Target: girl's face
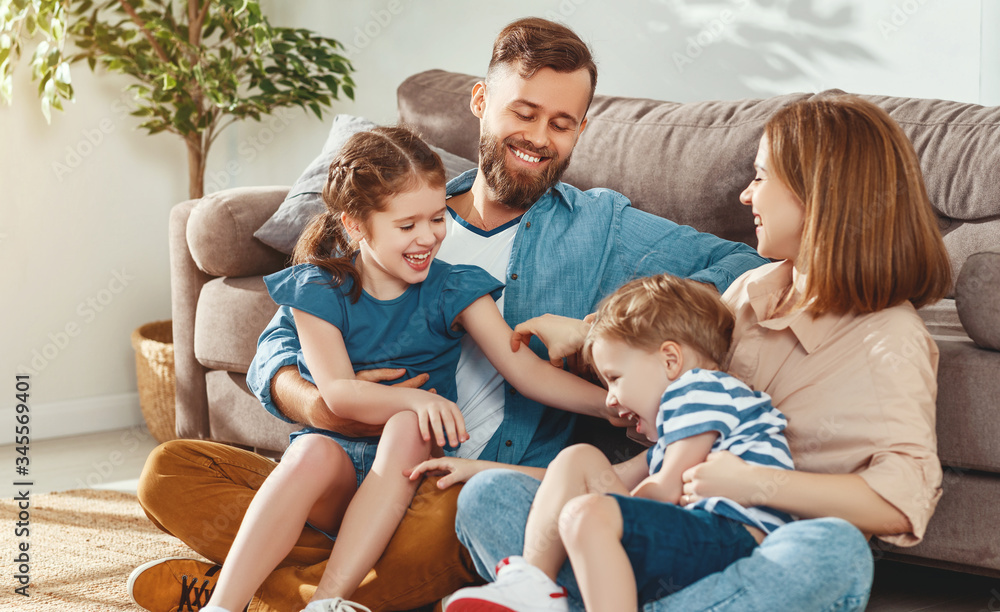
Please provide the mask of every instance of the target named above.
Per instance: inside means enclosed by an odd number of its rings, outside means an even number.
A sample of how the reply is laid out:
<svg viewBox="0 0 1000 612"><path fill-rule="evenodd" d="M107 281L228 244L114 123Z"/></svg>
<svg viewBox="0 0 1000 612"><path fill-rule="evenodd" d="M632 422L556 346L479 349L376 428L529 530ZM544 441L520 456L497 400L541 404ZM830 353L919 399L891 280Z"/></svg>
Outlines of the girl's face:
<svg viewBox="0 0 1000 612"><path fill-rule="evenodd" d="M803 204L787 186L769 174L770 163L767 140L765 135L761 140L755 161L756 177L740 195L741 204L752 206L758 243L757 250L761 256L772 259L794 261L798 254L804 225L805 212Z"/></svg>
<svg viewBox="0 0 1000 612"><path fill-rule="evenodd" d="M363 288L378 299L393 299L402 293L409 285L425 281L431 264L446 234L445 216L446 212L444 188L422 184L417 189L397 194L389 199L384 210L373 213L363 225L346 216L343 220L352 238L358 240L360 247L360 264Z"/></svg>

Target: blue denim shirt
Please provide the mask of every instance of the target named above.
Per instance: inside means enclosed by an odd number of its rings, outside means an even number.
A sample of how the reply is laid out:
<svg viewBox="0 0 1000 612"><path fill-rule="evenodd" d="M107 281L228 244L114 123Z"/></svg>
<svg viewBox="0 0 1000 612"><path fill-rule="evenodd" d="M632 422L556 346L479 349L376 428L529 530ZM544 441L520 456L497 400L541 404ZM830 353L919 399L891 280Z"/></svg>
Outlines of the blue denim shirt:
<svg viewBox="0 0 1000 612"><path fill-rule="evenodd" d="M753 249L633 208L626 197L609 189L593 189L585 192L560 182L540 198L520 219L506 275L503 314L510 327L546 312L580 319L595 310L600 300L631 279L665 272L715 285L721 293L742 273L766 263ZM577 416L530 401L505 382L506 401L503 421L479 458L511 464L544 467L568 444ZM248 373L248 385L269 412L287 421L271 400L270 380L282 366L294 365L299 347L290 321L274 320L263 333ZM446 188L449 196L470 191L477 173L475 168L453 179ZM535 338L530 347L544 359L548 359L544 346Z"/></svg>

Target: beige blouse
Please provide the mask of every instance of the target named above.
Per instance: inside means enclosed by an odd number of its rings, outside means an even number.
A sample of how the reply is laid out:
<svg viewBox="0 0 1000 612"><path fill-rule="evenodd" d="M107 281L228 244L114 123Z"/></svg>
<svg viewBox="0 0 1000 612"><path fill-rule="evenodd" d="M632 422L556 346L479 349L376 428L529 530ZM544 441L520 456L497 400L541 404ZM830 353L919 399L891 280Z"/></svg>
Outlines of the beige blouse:
<svg viewBox="0 0 1000 612"><path fill-rule="evenodd" d="M789 421L786 434L797 470L824 473L858 473L873 490L902 512L910 521L913 532L879 537L895 545L912 546L920 541L941 494L942 469L936 453L935 408L938 349L912 305L907 303L870 314L826 315L816 317L801 311L781 316L772 316L781 297L793 281L791 263L779 262L750 271L734 281L722 298L734 310L736 321L733 344L724 369L756 390L767 392Z"/></svg>

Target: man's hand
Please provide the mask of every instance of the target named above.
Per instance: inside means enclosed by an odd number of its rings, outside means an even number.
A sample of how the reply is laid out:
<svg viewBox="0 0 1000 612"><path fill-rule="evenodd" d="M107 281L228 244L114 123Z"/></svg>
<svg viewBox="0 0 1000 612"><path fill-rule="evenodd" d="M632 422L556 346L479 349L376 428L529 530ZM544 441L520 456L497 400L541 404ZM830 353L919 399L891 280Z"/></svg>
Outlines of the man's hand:
<svg viewBox="0 0 1000 612"><path fill-rule="evenodd" d="M402 368L390 369L392 368L380 368L378 369L362 370L355 373L356 378L363 381L379 383L400 379L407 371ZM409 379L403 380L393 385L400 387L419 388L428 381L429 375L425 373L421 373Z"/></svg>
<svg viewBox="0 0 1000 612"><path fill-rule="evenodd" d="M322 398L317 388L301 377L295 365L280 368L272 380L271 390L273 401L285 416L299 423L333 431L352 437L379 436L382 432L382 425L372 425L341 418L332 413ZM372 382L379 382L395 380L406 374L404 369L373 369L356 373L357 379ZM429 377L425 372L395 384L399 386L416 388L426 383Z"/></svg>
<svg viewBox="0 0 1000 612"><path fill-rule="evenodd" d="M526 347L532 336L536 336L541 340L548 350L551 364L561 367L563 358L570 357L580 352L590 326L588 322L552 314L547 314L525 321L515 327L511 339L511 349L516 352L523 343Z"/></svg>

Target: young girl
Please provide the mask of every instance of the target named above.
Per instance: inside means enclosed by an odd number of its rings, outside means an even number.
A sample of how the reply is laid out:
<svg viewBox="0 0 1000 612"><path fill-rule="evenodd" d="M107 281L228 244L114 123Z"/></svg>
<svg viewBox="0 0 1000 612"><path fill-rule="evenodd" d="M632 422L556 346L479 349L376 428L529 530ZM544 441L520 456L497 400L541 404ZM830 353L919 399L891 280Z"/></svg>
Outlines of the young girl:
<svg viewBox="0 0 1000 612"><path fill-rule="evenodd" d="M381 438L353 438L311 427L296 433L281 462L269 476L250 505L205 611L242 610L263 580L291 550L306 522L321 532L338 535L326 571L307 612L368 610L347 600L381 554L409 504L417 484L402 473L430 456L433 446L456 446L469 438L456 398L455 374L463 332L469 332L501 374L521 392L547 405L574 410L598 410L603 406L604 390L545 363L529 351L511 352L509 342L511 332L494 303L503 285L479 268L433 261L445 235L445 180L442 162L418 137L404 128L378 128L352 137L331 165L323 196L328 210L305 231L292 258L295 266L265 278L270 293L283 310L291 311L302 349L297 364L304 378L315 383L328 407L340 417L371 424L385 424ZM425 371L430 377L423 389L389 386L357 380L355 370L404 367L411 376ZM330 258L331 246L344 256Z"/></svg>

